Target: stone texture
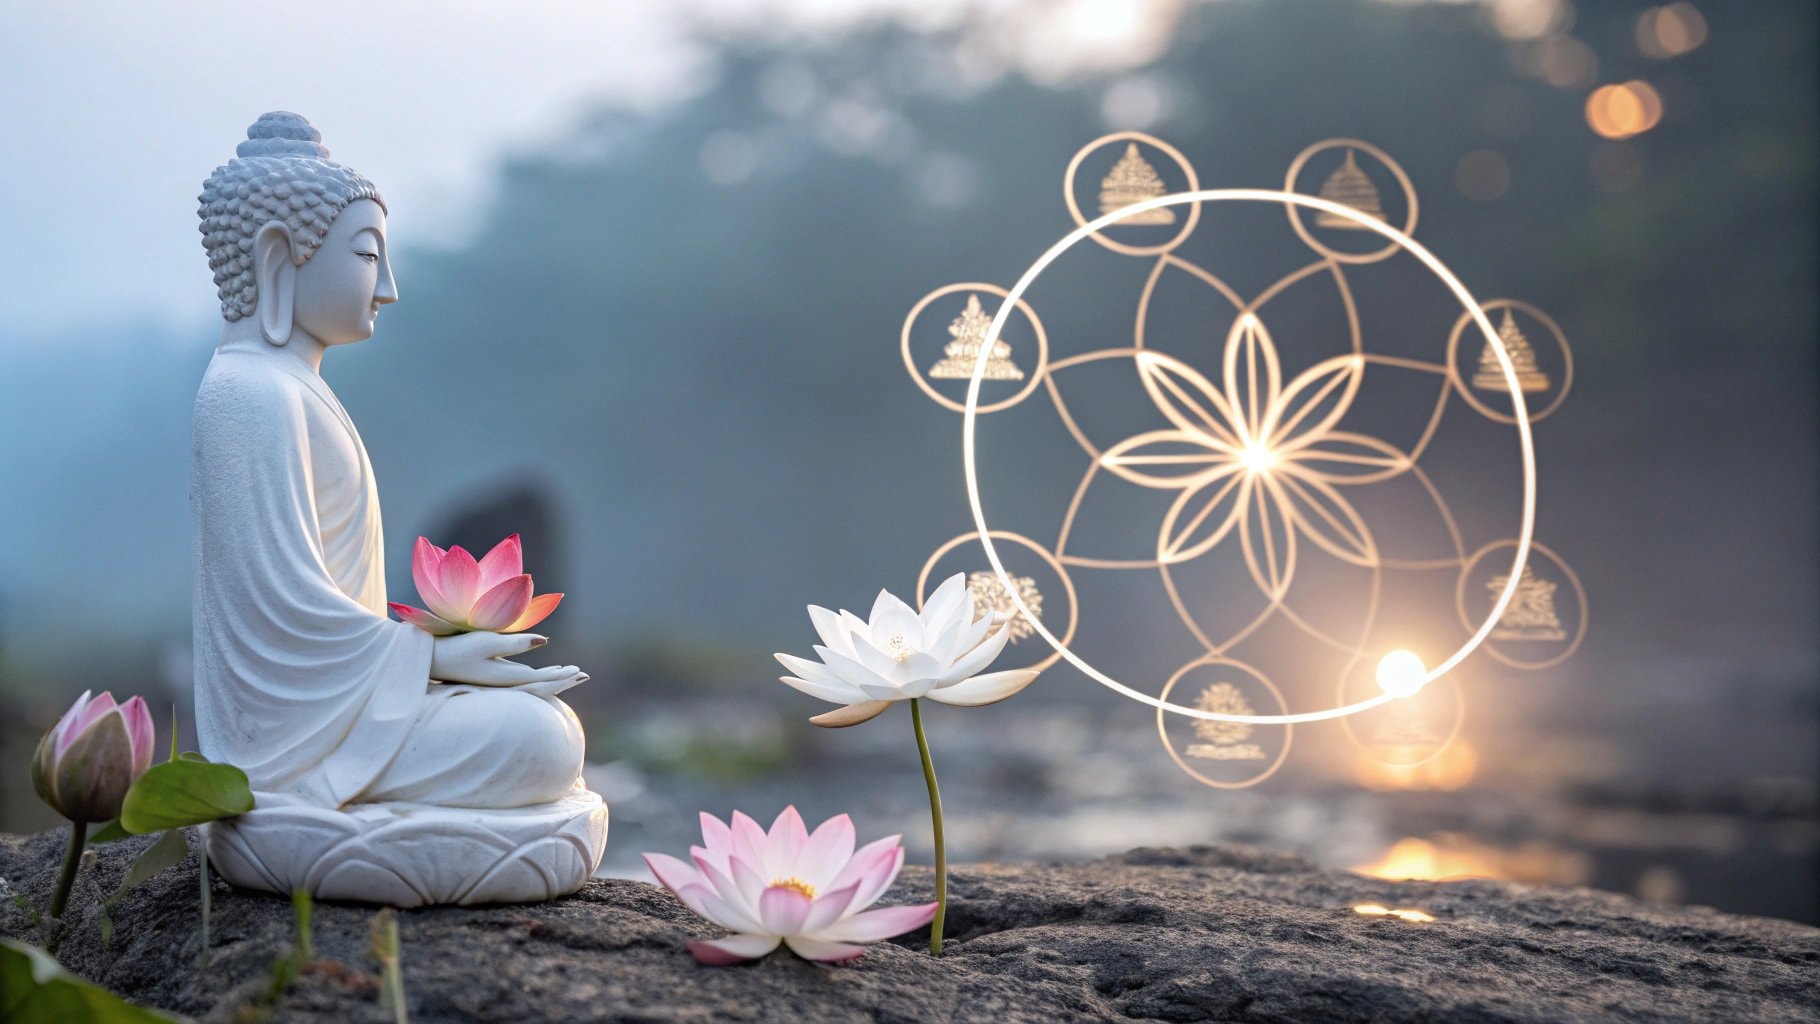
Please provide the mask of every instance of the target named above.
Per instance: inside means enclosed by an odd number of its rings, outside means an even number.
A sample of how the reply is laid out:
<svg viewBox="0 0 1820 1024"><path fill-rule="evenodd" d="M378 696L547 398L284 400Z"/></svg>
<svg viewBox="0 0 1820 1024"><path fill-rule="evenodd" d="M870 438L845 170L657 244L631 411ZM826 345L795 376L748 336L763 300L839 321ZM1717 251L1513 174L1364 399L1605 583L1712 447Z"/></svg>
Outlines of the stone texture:
<svg viewBox="0 0 1820 1024"><path fill-rule="evenodd" d="M939 960L927 956L922 935L878 946L856 963L822 967L783 954L738 968L700 968L682 949L685 938L715 934L660 888L629 881L595 880L573 897L530 907L416 909L399 916L412 1021L1075 1021L1123 1019L1170 1021L1820 1021L1820 930L1788 922L1651 904L1597 891L1529 888L1496 882L1389 883L1315 869L1299 858L1224 848L1141 850L1085 865L965 866L952 872L948 948ZM267 986L269 964L289 949L292 913L281 898L214 888L213 964L206 974L196 971L198 887L194 857L117 903L113 944L102 944L92 910L146 839L105 847L72 896L75 923L59 952L67 967L136 1001L210 1021L243 1020ZM288 1021L379 1021L376 967L366 951L371 908L319 904L313 921L317 958L285 993L269 1019ZM0 838L0 933L30 938L33 927L11 898L21 892L36 906L46 903L64 838L48 834ZM908 867L886 903L930 898L930 872ZM1349 908L1362 902L1427 910L1433 924L1357 915Z"/></svg>

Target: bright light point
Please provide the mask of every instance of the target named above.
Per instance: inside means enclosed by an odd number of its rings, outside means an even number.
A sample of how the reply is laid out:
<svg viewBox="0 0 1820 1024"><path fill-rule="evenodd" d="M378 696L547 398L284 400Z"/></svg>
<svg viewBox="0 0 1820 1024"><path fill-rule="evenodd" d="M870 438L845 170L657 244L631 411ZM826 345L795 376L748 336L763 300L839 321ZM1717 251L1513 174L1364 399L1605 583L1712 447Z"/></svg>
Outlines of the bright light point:
<svg viewBox="0 0 1820 1024"><path fill-rule="evenodd" d="M1355 913L1364 916L1389 916L1413 923L1433 922L1435 918L1427 912L1415 909L1401 908L1388 908L1379 904L1360 904L1352 908Z"/></svg>
<svg viewBox="0 0 1820 1024"><path fill-rule="evenodd" d="M1278 463L1278 457L1274 452L1260 444L1247 445L1240 454L1240 461L1249 471L1258 472L1270 469Z"/></svg>
<svg viewBox="0 0 1820 1024"><path fill-rule="evenodd" d="M1407 698L1419 693L1424 684L1427 668L1421 658L1412 651L1396 650L1385 655L1380 661L1376 670L1376 680L1384 693L1397 698Z"/></svg>

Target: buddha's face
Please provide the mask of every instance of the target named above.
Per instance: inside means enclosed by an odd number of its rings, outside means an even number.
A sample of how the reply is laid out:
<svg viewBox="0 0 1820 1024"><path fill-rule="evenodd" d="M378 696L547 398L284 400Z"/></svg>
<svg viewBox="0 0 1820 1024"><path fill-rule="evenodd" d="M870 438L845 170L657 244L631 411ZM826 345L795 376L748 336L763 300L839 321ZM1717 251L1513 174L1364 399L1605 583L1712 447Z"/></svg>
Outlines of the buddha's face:
<svg viewBox="0 0 1820 1024"><path fill-rule="evenodd" d="M385 211L372 199L360 199L345 207L331 224L322 244L306 263L295 272L294 323L323 344L333 346L361 341L372 336L379 307L397 300L397 292L387 252Z"/></svg>

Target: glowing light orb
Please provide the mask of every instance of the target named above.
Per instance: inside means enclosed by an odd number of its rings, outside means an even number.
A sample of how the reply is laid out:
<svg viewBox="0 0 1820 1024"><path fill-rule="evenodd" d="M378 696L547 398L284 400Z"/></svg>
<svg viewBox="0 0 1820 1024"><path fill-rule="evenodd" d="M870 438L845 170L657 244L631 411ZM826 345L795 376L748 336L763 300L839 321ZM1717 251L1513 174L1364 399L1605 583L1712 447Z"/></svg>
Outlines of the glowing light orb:
<svg viewBox="0 0 1820 1024"><path fill-rule="evenodd" d="M1376 680L1384 693L1393 698L1407 698L1419 693L1427 681L1427 668L1422 659L1410 650L1395 650L1385 655L1379 662L1376 669Z"/></svg>
<svg viewBox="0 0 1820 1024"><path fill-rule="evenodd" d="M1261 472L1269 470L1277 464L1278 460L1277 454L1263 445L1255 443L1244 448L1240 455L1240 462L1251 472Z"/></svg>

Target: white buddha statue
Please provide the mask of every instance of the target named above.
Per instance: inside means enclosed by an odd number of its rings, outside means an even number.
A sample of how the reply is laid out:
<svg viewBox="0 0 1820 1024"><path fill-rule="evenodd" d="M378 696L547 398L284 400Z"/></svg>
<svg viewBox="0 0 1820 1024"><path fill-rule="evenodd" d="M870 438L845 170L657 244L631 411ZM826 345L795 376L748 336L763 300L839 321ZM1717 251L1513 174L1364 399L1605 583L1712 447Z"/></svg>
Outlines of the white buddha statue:
<svg viewBox="0 0 1820 1024"><path fill-rule="evenodd" d="M556 694L587 679L574 665L536 669L507 659L545 643L540 635L478 632L439 637L387 617L382 522L376 481L360 435L319 372L325 350L371 337L380 307L398 300L387 249L385 205L371 181L332 160L314 128L298 114L261 115L231 161L210 175L200 199L201 230L222 303L224 329L195 401L192 454L196 707L202 754L244 768L255 792L255 811L211 828L210 851L223 875L238 885L403 905L544 899L578 889L597 865L606 839L606 808L582 783L583 735L578 719Z"/></svg>

